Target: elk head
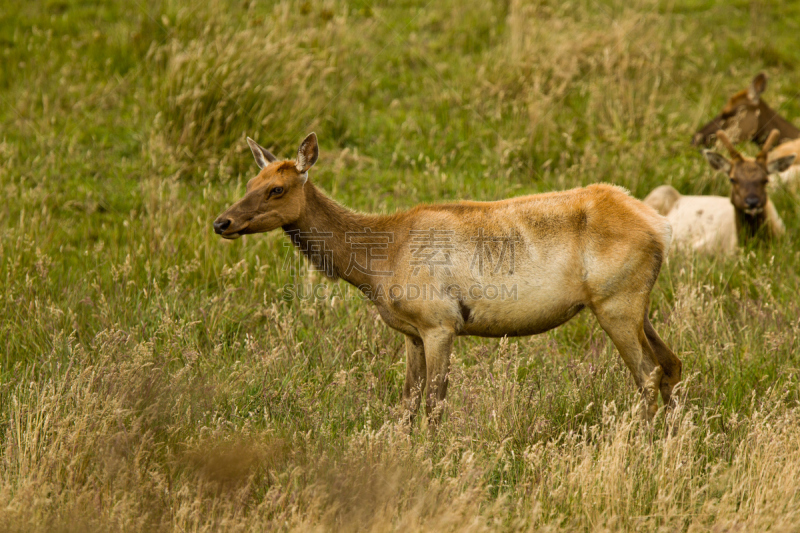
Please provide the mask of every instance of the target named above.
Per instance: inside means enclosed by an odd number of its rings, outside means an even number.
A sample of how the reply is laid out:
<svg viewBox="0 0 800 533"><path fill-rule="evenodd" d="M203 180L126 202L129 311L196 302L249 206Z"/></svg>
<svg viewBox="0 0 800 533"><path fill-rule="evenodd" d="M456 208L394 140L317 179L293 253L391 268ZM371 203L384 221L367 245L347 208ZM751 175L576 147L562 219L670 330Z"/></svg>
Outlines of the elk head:
<svg viewBox="0 0 800 533"><path fill-rule="evenodd" d="M214 231L225 239L236 239L242 235L267 232L295 222L305 210L306 200L304 186L308 178L308 171L316 162L319 153L316 134L311 132L300 145L296 161L286 160L280 161L267 150L248 137L247 141L260 169L260 173L247 183L245 196L222 213L213 223Z"/></svg>
<svg viewBox="0 0 800 533"><path fill-rule="evenodd" d="M781 172L791 166L795 158L794 154L780 158L767 163L767 154L774 143L781 134L777 129L773 129L763 147L754 160L743 156L736 150L731 141L724 131L720 130L716 132L716 137L728 150L731 160L711 150L704 150L704 155L713 168L727 174L732 185L731 201L737 211L752 217L762 214L767 203L767 188L769 174Z"/></svg>
<svg viewBox="0 0 800 533"><path fill-rule="evenodd" d="M701 145L710 146L714 140L714 136L718 130L724 130L728 135L730 140L735 143L746 140L764 141L768 125L767 121L772 117L762 112L765 105L760 98L767 85L767 77L763 72L755 76L747 89L738 92L731 97L717 116L697 131L692 138L692 145L697 146Z"/></svg>

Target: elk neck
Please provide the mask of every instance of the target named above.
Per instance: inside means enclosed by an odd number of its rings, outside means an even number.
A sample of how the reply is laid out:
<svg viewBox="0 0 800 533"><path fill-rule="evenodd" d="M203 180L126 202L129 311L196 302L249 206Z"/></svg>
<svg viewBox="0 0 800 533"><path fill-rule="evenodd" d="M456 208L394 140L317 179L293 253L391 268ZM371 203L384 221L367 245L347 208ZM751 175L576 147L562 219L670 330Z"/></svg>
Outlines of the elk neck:
<svg viewBox="0 0 800 533"><path fill-rule="evenodd" d="M735 208L735 218L737 233L740 237L740 244L741 244L755 237L759 231L766 223L766 205L765 208L759 213L752 215L746 213L739 209Z"/></svg>
<svg viewBox="0 0 800 533"><path fill-rule="evenodd" d="M772 129L777 128L781 134L779 142L792 139L800 138L800 129L799 129L768 106L764 101L759 102L759 131L758 129L756 140L759 145L763 145Z"/></svg>
<svg viewBox="0 0 800 533"><path fill-rule="evenodd" d="M306 206L303 212L296 222L283 226L284 232L316 268L324 272L326 276L334 280L340 278L361 289L371 289L382 280L372 270L376 265L370 265L369 246L377 247L376 256L391 256L393 238L374 237L375 233L384 232L392 233L386 216L361 214L347 209L324 194L309 179L304 186ZM365 246L353 245L352 240L357 243L365 240L372 243ZM386 262L380 262L380 267L385 267ZM367 235L366 239L358 238Z"/></svg>

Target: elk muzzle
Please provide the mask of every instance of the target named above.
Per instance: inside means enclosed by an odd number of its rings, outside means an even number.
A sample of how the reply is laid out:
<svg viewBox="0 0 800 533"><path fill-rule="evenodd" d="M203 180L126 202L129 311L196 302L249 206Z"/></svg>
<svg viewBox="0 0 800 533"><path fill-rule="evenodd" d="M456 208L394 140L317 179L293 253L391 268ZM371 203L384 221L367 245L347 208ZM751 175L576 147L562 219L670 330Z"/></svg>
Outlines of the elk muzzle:
<svg viewBox="0 0 800 533"><path fill-rule="evenodd" d="M224 231L230 227L232 221L229 219L221 217L215 220L213 224L214 230L218 235L222 235Z"/></svg>
<svg viewBox="0 0 800 533"><path fill-rule="evenodd" d="M755 194L750 194L744 199L745 207L744 212L749 215L754 215L758 214L762 212L764 208L761 197Z"/></svg>
<svg viewBox="0 0 800 533"><path fill-rule="evenodd" d="M760 199L758 196L754 195L749 195L745 200L745 202L748 208L752 209L758 207L760 203Z"/></svg>
<svg viewBox="0 0 800 533"><path fill-rule="evenodd" d="M222 238L230 240L237 239L241 236L243 231L247 228L248 224L240 225L233 227L234 222L232 218L225 215L227 214L222 214L214 221L213 226L215 233L221 236Z"/></svg>

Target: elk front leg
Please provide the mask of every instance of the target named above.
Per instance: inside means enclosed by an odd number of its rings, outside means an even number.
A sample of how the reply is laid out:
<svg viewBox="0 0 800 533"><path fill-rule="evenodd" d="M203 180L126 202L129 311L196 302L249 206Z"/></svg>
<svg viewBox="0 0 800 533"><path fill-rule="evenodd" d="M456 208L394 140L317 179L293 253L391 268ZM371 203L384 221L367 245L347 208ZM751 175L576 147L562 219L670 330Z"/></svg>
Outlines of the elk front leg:
<svg viewBox="0 0 800 533"><path fill-rule="evenodd" d="M402 418L403 422L409 429L413 424L414 417L419 407L422 394L425 386L426 377L426 365L424 344L421 338L406 335L406 344L407 360L406 377L402 397L402 401L403 413Z"/></svg>
<svg viewBox="0 0 800 533"><path fill-rule="evenodd" d="M442 403L445 398L447 390L450 358L454 335L454 330L443 328L428 331L423 334L426 368L426 413L431 427L437 426L441 419L442 413Z"/></svg>

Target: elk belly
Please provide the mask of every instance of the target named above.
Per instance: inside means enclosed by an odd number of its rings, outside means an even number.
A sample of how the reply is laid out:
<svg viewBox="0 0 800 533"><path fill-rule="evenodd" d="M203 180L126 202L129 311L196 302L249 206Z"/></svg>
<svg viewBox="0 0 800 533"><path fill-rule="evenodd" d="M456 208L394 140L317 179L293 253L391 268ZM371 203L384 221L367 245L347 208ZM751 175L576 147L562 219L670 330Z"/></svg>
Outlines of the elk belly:
<svg viewBox="0 0 800 533"><path fill-rule="evenodd" d="M559 326L574 317L585 305L575 292L558 286L536 288L517 285L501 287L497 297L492 298L494 290L487 290L483 298L460 302L464 324L459 334L489 337L516 336L525 336L541 333Z"/></svg>

